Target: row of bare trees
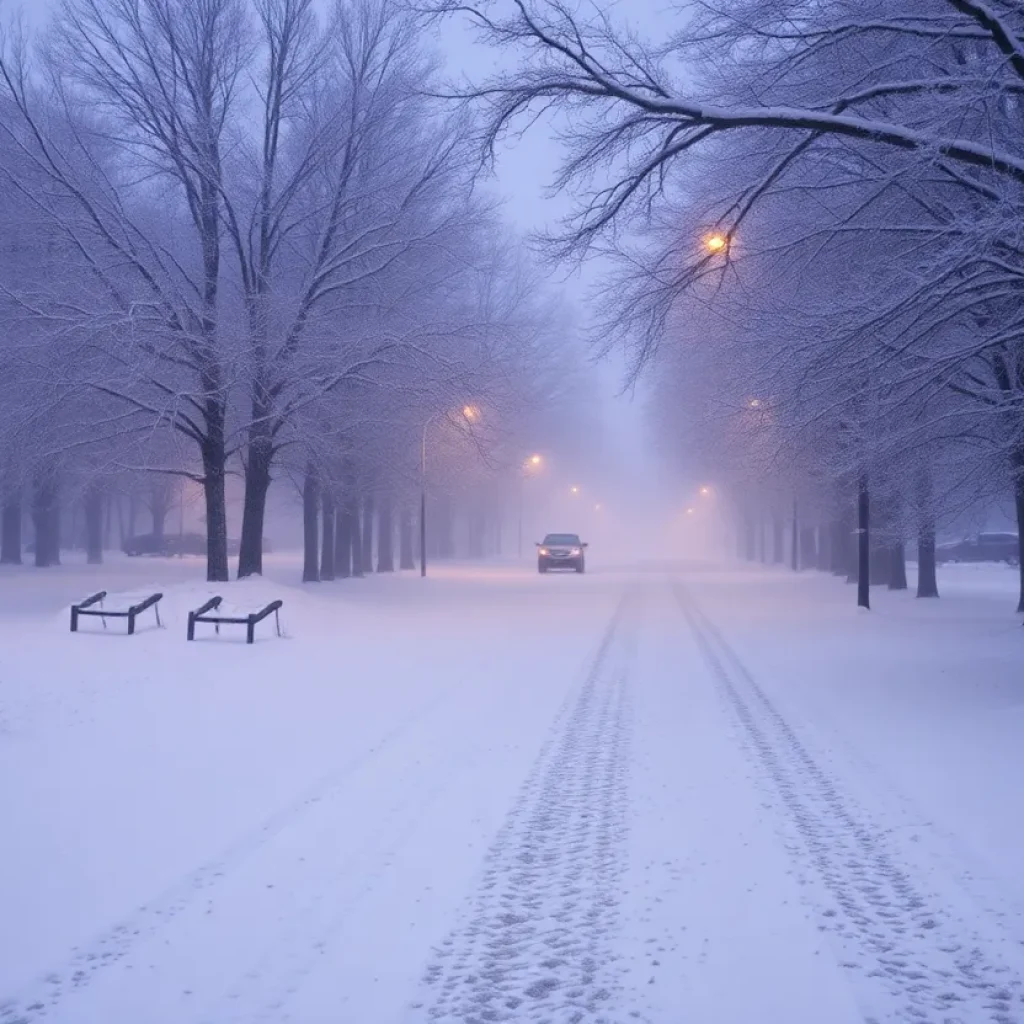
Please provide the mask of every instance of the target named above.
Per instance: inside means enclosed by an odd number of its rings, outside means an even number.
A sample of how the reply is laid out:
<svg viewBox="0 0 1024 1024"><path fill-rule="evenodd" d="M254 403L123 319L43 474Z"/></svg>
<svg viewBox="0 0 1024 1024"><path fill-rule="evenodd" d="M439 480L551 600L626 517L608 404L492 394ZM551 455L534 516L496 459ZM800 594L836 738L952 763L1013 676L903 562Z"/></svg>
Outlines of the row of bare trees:
<svg viewBox="0 0 1024 1024"><path fill-rule="evenodd" d="M629 23L626 9L553 0L486 0L476 5L436 0L434 12L469 19L485 43L503 51L500 73L452 90L486 112L478 143L488 151L540 113L555 118L565 147L558 185L572 190L577 202L551 246L561 256L609 255L618 265L602 297L601 341L626 346L634 375L649 369L656 383L655 420L660 433L687 453L693 469L729 491L756 549L759 518L775 519L774 539L809 557L813 524L815 560L860 581L859 602L867 606L871 573L901 586L903 541L915 538L922 568L920 594L935 595L935 534L1001 499L1012 507L1024 535L1024 322L1022 297L1024 184L1024 6L1017 0L753 0L691 4L660 37L650 39Z"/></svg>
<svg viewBox="0 0 1024 1024"><path fill-rule="evenodd" d="M209 579L228 578L228 483L234 473L243 480L238 574L261 573L267 499L275 478L306 495L306 521L342 519L356 538L355 509L377 499L386 513L416 486L421 428L429 419L470 402L484 411L488 433L476 432L481 464L499 473L515 443L557 388L558 318L492 206L473 189L474 118L435 95L436 59L425 42L421 17L394 0L338 0L326 12L311 0L67 0L37 39L9 24L0 49L0 278L5 329L0 345L0 468L7 560L21 555L15 529L31 506L43 564L59 553L57 526L42 526L51 506L96 508L127 479L184 478L202 489Z"/></svg>

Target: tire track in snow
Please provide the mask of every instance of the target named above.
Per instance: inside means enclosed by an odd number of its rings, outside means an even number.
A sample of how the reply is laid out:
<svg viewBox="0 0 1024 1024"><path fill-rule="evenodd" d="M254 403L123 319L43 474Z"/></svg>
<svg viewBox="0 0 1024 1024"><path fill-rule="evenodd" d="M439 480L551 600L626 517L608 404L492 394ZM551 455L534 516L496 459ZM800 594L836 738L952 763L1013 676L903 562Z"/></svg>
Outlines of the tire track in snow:
<svg viewBox="0 0 1024 1024"><path fill-rule="evenodd" d="M627 625L627 597L613 616L581 687L569 697L553 723L552 731L486 858L479 891L472 897L466 925L444 940L423 980L432 995L412 1008L428 1020L474 1024L515 1020L572 1024L604 1020L621 983L609 942L619 920L618 893L624 871L630 716L627 675L634 639Z"/></svg>
<svg viewBox="0 0 1024 1024"><path fill-rule="evenodd" d="M957 926L935 895L921 890L900 860L891 838L870 823L816 759L684 587L677 586L674 593L724 698L742 726L759 770L773 783L800 841L799 855L810 864L831 898L832 906L817 907L821 929L832 934L848 959L841 966L863 972L871 1004L882 1008L867 1020L892 1019L950 1024L1021 1024L1024 1020L1024 960L1019 944L1014 948L995 921L978 919L969 930Z"/></svg>
<svg viewBox="0 0 1024 1024"><path fill-rule="evenodd" d="M245 833L216 857L181 877L148 902L106 931L74 950L66 960L20 990L17 994L0 998L0 1024L32 1024L43 1019L69 996L87 986L98 974L124 961L144 939L158 933L214 890L241 865L248 861L298 820L337 795L350 776L382 753L466 684L461 684L435 694L382 736L375 744L318 779L296 798L265 819L255 828Z"/></svg>

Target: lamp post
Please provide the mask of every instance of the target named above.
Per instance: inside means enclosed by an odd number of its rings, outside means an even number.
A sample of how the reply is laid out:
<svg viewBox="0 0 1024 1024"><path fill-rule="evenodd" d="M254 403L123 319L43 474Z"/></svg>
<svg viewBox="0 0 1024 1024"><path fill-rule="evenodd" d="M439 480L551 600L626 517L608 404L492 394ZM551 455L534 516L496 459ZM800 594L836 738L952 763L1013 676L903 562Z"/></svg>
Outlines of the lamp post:
<svg viewBox="0 0 1024 1024"><path fill-rule="evenodd" d="M420 573L422 579L426 575L426 446L428 429L435 417L430 417L425 421L422 433L421 446L421 494L419 523L420 529Z"/></svg>
<svg viewBox="0 0 1024 1024"><path fill-rule="evenodd" d="M523 529L524 507L525 480L528 473L539 468L543 462L542 456L535 453L527 458L520 467L519 480L518 538L517 547L518 559L521 560L523 556Z"/></svg>
<svg viewBox="0 0 1024 1024"><path fill-rule="evenodd" d="M426 540L426 501L427 479L427 464L426 460L428 431L431 425L442 416L448 415L447 411L431 415L424 423L421 439L421 452L420 475L421 488L420 503L420 571L421 578L426 577L427 571ZM460 415L469 424L475 423L480 417L480 411L478 407L473 405L464 405L460 411Z"/></svg>

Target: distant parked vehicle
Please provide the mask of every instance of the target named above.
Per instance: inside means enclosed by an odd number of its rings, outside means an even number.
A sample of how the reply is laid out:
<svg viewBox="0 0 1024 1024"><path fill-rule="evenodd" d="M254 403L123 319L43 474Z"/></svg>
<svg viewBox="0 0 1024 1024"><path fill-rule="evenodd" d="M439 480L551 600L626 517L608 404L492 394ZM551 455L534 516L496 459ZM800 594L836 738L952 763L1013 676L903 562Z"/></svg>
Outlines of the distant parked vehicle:
<svg viewBox="0 0 1024 1024"><path fill-rule="evenodd" d="M159 535L151 533L128 537L123 544L124 553L132 557L143 556L168 557L188 555L202 555L206 553L206 539L203 535L192 533Z"/></svg>
<svg viewBox="0 0 1024 1024"><path fill-rule="evenodd" d="M538 544L538 571L543 574L552 569L573 569L578 573L585 572L585 556L584 551L587 547L576 534L548 534L542 542Z"/></svg>
<svg viewBox="0 0 1024 1024"><path fill-rule="evenodd" d="M1000 562L1015 565L1019 563L1019 542L1017 533L980 533L973 537L954 542L936 545L936 560L941 563L951 563L960 562L969 563Z"/></svg>

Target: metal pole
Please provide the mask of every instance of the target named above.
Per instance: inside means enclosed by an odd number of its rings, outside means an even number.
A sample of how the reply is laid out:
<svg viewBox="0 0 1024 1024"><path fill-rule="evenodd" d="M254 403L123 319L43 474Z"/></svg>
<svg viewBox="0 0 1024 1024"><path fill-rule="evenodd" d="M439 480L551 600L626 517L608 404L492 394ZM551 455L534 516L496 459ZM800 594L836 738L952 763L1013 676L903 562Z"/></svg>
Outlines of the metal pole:
<svg viewBox="0 0 1024 1024"><path fill-rule="evenodd" d="M430 422L429 418L423 428L421 448L421 491L420 514L420 577L426 577L426 440L427 432Z"/></svg>
<svg viewBox="0 0 1024 1024"><path fill-rule="evenodd" d="M517 547L518 553L518 558L521 562L523 555L523 519L525 478L525 474L520 469L519 478L519 504L518 527L518 543Z"/></svg>
<svg viewBox="0 0 1024 1024"><path fill-rule="evenodd" d="M793 502L792 536L791 539L791 567L794 572L799 571L800 565L799 540L798 504L795 496Z"/></svg>

